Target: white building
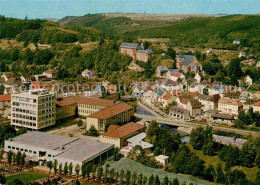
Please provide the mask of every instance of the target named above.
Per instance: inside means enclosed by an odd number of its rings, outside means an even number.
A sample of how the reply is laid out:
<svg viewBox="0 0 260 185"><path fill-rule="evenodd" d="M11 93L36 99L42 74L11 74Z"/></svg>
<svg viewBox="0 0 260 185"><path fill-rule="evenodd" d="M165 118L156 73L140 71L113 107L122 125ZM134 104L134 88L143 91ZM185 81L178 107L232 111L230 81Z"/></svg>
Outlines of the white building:
<svg viewBox="0 0 260 185"><path fill-rule="evenodd" d="M11 99L11 125L17 127L23 127L28 129L37 130L53 125L56 123L56 109L55 98L56 100L54 93L50 93L46 90L42 89L35 89L37 90L33 90L25 92L14 94L12 94Z"/></svg>
<svg viewBox="0 0 260 185"><path fill-rule="evenodd" d="M168 164L169 160L169 156L161 155L158 156L157 157L156 155L155 160L160 163L164 166L167 164Z"/></svg>
<svg viewBox="0 0 260 185"><path fill-rule="evenodd" d="M13 151L15 154L19 151L26 154L26 156L36 161L40 160L52 161L57 160L59 165L61 162L64 166L67 161L67 164L72 163L74 167L78 164L81 165L90 162L97 164L106 159L110 156L114 154L114 145L99 142L90 140L84 140L71 137L57 135L41 132L30 132L25 134L21 135L9 140L5 141L5 152Z"/></svg>

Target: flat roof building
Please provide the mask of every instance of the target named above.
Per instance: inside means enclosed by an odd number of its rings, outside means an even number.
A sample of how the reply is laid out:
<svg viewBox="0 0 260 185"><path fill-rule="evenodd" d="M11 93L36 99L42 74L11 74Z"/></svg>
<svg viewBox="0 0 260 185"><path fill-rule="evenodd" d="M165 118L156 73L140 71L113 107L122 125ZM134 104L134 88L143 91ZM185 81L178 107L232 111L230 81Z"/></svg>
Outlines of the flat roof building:
<svg viewBox="0 0 260 185"><path fill-rule="evenodd" d="M11 125L17 127L22 127L33 130L37 130L48 127L55 124L56 122L56 111L55 98L56 100L54 93L49 93L47 90L43 89L37 89L29 91L15 94L11 94Z"/></svg>
<svg viewBox="0 0 260 185"><path fill-rule="evenodd" d="M9 140L5 141L5 152L9 152L10 150L16 153L19 151L23 153L25 151L26 156L31 158L37 161L39 160L54 161L55 159L64 166L65 163L72 163L74 167L78 164L81 165L91 162L94 163L99 163L106 159L114 153L114 145L90 140L84 140L71 137L57 135L46 133L34 131L21 135Z"/></svg>

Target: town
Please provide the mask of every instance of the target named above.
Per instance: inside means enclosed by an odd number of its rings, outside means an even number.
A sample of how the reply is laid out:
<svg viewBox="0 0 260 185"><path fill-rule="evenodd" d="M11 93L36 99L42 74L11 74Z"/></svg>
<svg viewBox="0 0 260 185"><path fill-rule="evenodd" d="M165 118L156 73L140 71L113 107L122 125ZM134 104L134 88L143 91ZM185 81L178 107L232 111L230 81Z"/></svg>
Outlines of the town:
<svg viewBox="0 0 260 185"><path fill-rule="evenodd" d="M144 39L130 39L132 33L119 39L107 36L94 28L66 27L50 21L19 19L16 24L27 25L19 31L13 31L15 35L1 35L0 52L0 184L125 184L130 185L225 184L260 184L260 85L259 81L260 69L259 51L255 51L245 38L232 37L224 46L198 47L181 47L175 42ZM1 26L7 31L13 20L1 16ZM193 18L180 21L195 21ZM57 35L51 33L58 28ZM30 34L40 38L31 38ZM223 17L214 17L215 20Z"/></svg>

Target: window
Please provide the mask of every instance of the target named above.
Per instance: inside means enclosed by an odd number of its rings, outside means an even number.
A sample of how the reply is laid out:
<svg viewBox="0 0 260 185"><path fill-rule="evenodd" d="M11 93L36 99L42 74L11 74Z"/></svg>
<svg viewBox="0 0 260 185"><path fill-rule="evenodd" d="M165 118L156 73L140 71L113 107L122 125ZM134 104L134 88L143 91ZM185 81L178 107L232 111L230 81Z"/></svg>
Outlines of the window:
<svg viewBox="0 0 260 185"><path fill-rule="evenodd" d="M8 146L8 149L11 149L11 146Z"/></svg>

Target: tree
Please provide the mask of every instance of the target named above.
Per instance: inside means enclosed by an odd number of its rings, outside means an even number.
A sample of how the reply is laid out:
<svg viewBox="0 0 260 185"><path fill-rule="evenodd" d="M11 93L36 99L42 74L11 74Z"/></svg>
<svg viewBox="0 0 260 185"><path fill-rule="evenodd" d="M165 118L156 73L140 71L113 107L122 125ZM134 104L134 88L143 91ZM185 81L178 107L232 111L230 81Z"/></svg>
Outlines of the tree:
<svg viewBox="0 0 260 185"><path fill-rule="evenodd" d="M177 177L173 179L173 185L179 185L179 181L178 181Z"/></svg>
<svg viewBox="0 0 260 185"><path fill-rule="evenodd" d="M58 162L55 158L53 165L55 176L57 174L58 168Z"/></svg>
<svg viewBox="0 0 260 185"><path fill-rule="evenodd" d="M0 184L5 184L6 183L6 179L4 175L0 173Z"/></svg>
<svg viewBox="0 0 260 185"><path fill-rule="evenodd" d="M238 59L232 59L228 65L227 70L228 77L230 78L230 82L233 86L234 85L238 83L238 79L243 75L243 73L240 66L240 60Z"/></svg>
<svg viewBox="0 0 260 185"><path fill-rule="evenodd" d="M131 185L135 185L136 183L137 177L137 173L135 171L132 175Z"/></svg>
<svg viewBox="0 0 260 185"><path fill-rule="evenodd" d="M175 60L176 56L176 51L172 48L171 47L169 48L168 49L166 54L171 57L172 60Z"/></svg>
<svg viewBox="0 0 260 185"><path fill-rule="evenodd" d="M15 185L24 185L24 184L21 180L17 179L14 179L13 182L12 180L10 184Z"/></svg>
<svg viewBox="0 0 260 185"><path fill-rule="evenodd" d="M118 182L119 176L119 172L116 172L114 177L115 183L116 185Z"/></svg>
<svg viewBox="0 0 260 185"><path fill-rule="evenodd" d="M204 134L204 129L201 127L200 127L196 129L191 132L190 138L190 142L194 149L199 150L201 149L204 144L204 137L203 132Z"/></svg>
<svg viewBox="0 0 260 185"><path fill-rule="evenodd" d="M130 183L131 176L131 172L128 170L127 169L126 176L126 184L129 185Z"/></svg>
<svg viewBox="0 0 260 185"><path fill-rule="evenodd" d="M17 136L27 133L27 129L23 128L21 128L17 131L16 136Z"/></svg>
<svg viewBox="0 0 260 185"><path fill-rule="evenodd" d="M101 167L99 167L98 170L98 180L101 181L102 179L103 172L103 168Z"/></svg>
<svg viewBox="0 0 260 185"><path fill-rule="evenodd" d="M59 166L59 173L61 176L62 172L62 163L60 163Z"/></svg>
<svg viewBox="0 0 260 185"><path fill-rule="evenodd" d="M168 185L169 181L168 177L166 176L165 176L163 184L166 185Z"/></svg>
<svg viewBox="0 0 260 185"><path fill-rule="evenodd" d="M53 167L53 162L52 161L48 161L47 164L48 169L49 167L49 174L50 174Z"/></svg>
<svg viewBox="0 0 260 185"><path fill-rule="evenodd" d="M78 179L78 178L80 170L80 165L78 163L75 167L75 171L77 176L77 181Z"/></svg>
<svg viewBox="0 0 260 185"><path fill-rule="evenodd" d="M19 167L20 164L22 155L20 151L18 151L16 157L16 163Z"/></svg>
<svg viewBox="0 0 260 185"><path fill-rule="evenodd" d="M7 155L8 159L9 167L11 165L13 156L13 152L11 151L9 151Z"/></svg>
<svg viewBox="0 0 260 185"><path fill-rule="evenodd" d="M142 185L147 185L147 178L148 177L144 176L142 181Z"/></svg>
<svg viewBox="0 0 260 185"><path fill-rule="evenodd" d="M156 175L154 181L154 185L160 185L160 181L158 175Z"/></svg>
<svg viewBox="0 0 260 185"><path fill-rule="evenodd" d="M110 183L112 183L114 179L115 172L114 168L110 170L109 179Z"/></svg>
<svg viewBox="0 0 260 185"><path fill-rule="evenodd" d="M1 150L0 153L0 161L4 160L3 159L4 154L4 150Z"/></svg>
<svg viewBox="0 0 260 185"><path fill-rule="evenodd" d="M64 171L65 176L67 176L68 172L68 163L66 162L64 166L63 173Z"/></svg>
<svg viewBox="0 0 260 185"><path fill-rule="evenodd" d="M86 175L86 167L87 166L83 165L81 167L81 173L83 180L85 179Z"/></svg>
<svg viewBox="0 0 260 185"><path fill-rule="evenodd" d="M152 174L149 178L148 183L148 185L153 185L154 180L154 176Z"/></svg>
<svg viewBox="0 0 260 185"><path fill-rule="evenodd" d="M13 164L16 164L16 154L14 152L12 158Z"/></svg>
<svg viewBox="0 0 260 185"><path fill-rule="evenodd" d="M73 168L73 166L72 161L69 165L69 170L70 176L72 176Z"/></svg>
<svg viewBox="0 0 260 185"><path fill-rule="evenodd" d="M92 170L92 166L91 163L88 163L86 166L86 172L88 180L90 179L90 174Z"/></svg>
<svg viewBox="0 0 260 185"><path fill-rule="evenodd" d="M216 174L217 182L220 183L224 184L225 182L225 177L223 171L222 166L219 162L216 169Z"/></svg>
<svg viewBox="0 0 260 185"><path fill-rule="evenodd" d="M138 175L137 183L138 185L142 185L143 175L141 174Z"/></svg>
<svg viewBox="0 0 260 185"><path fill-rule="evenodd" d="M120 181L122 185L124 182L125 172L122 170L121 169L120 176Z"/></svg>

